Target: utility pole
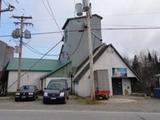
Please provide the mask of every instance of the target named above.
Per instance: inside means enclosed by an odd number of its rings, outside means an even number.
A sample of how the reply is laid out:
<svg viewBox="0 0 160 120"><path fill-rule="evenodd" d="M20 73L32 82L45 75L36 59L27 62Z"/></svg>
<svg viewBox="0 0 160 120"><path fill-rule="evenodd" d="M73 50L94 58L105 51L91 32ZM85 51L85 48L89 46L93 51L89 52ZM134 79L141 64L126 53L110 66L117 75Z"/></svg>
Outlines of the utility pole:
<svg viewBox="0 0 160 120"><path fill-rule="evenodd" d="M29 39L31 38L31 34L30 31L26 30L24 32L24 25L32 25L32 23L23 22L25 21L23 20L32 19L32 17L22 16L14 16L12 17L21 21L19 22L13 22L17 25L20 25L20 28L18 28L12 32L12 37L15 38L20 38L19 44L19 48L18 53L19 53L18 60L18 67L17 82L17 89L21 88L20 87L21 72L21 65L22 51L23 38Z"/></svg>
<svg viewBox="0 0 160 120"><path fill-rule="evenodd" d="M88 7L86 7L86 11L87 25L87 30L88 38L89 52L89 57L90 69L90 73L91 87L91 99L94 100L95 100L95 84L94 77L93 62L93 46L92 42L91 29L91 16L92 18L91 11L91 3L90 5L89 0L86 0L86 3Z"/></svg>
<svg viewBox="0 0 160 120"><path fill-rule="evenodd" d="M95 100L95 84L94 77L93 62L93 46L92 42L91 29L91 16L92 18L91 9L91 3L90 5L89 0L82 0L82 3L77 3L75 7L77 12L77 16L82 16L84 11L86 13L87 27L88 44L89 52L89 58L90 70L89 68L90 74L90 78L89 76L91 83L91 99L94 100Z"/></svg>

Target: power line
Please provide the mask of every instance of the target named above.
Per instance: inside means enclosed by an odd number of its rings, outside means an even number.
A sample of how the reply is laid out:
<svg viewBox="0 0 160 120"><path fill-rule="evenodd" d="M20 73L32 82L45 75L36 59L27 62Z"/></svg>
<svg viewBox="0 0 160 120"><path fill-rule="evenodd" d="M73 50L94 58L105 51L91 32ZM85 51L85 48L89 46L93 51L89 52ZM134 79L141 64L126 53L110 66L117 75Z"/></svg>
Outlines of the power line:
<svg viewBox="0 0 160 120"><path fill-rule="evenodd" d="M46 32L34 33L31 35L38 35L49 34L53 34L58 33L58 34L62 32L63 31L55 31L53 32Z"/></svg>
<svg viewBox="0 0 160 120"><path fill-rule="evenodd" d="M34 48L28 44L23 42L23 45L27 48L32 52L39 55L43 55L45 54L41 52ZM59 54L55 55L56 54L49 54L45 56L59 56Z"/></svg>
<svg viewBox="0 0 160 120"><path fill-rule="evenodd" d="M140 27L141 28L146 27L144 28L148 27L146 28L151 27L158 27L155 25L144 25L130 24L102 24L102 26L106 26L108 27L106 28L110 27L108 28L113 27L126 27L139 28ZM93 23L93 25L94 25L94 24ZM104 28L105 28L106 27L104 27Z"/></svg>
<svg viewBox="0 0 160 120"><path fill-rule="evenodd" d="M9 4L4 0L2 2L4 3L7 8Z"/></svg>
<svg viewBox="0 0 160 120"><path fill-rule="evenodd" d="M160 12L150 12L146 13L124 13L120 14L122 13L118 14L104 14L104 16L131 16L144 15L149 15L160 14Z"/></svg>
<svg viewBox="0 0 160 120"><path fill-rule="evenodd" d="M107 31L122 30L159 30L160 28L160 27L130 27L122 28L124 27L116 28L111 28L107 27L109 28L105 27L107 28L92 28L92 30L98 30ZM32 35L41 35L54 34L58 34L62 32L63 31L52 31L50 32L46 32L32 33ZM81 29L77 30L79 29L75 30L71 30L67 32L79 32L84 30ZM11 37L11 35L0 35L0 37Z"/></svg>
<svg viewBox="0 0 160 120"><path fill-rule="evenodd" d="M138 28L138 27L136 28L136 27L127 27L127 28L123 28L121 27L121 28L102 28L101 30L150 30L150 29L160 29L160 27L140 27ZM97 29L98 30L98 29ZM100 29L99 30L100 30Z"/></svg>
<svg viewBox="0 0 160 120"><path fill-rule="evenodd" d="M61 30L55 17L54 11L52 10L51 6L48 0L45 1L47 2L48 8L47 7L45 7L48 11L51 11L49 12L52 18L52 17L59 31L60 31L61 34L63 36L63 33L61 32ZM43 0L43 3L45 5ZM49 8L49 9L48 9Z"/></svg>
<svg viewBox="0 0 160 120"><path fill-rule="evenodd" d="M41 0L43 5L51 17L52 15L50 12L50 11L46 5L44 1L45 0Z"/></svg>
<svg viewBox="0 0 160 120"><path fill-rule="evenodd" d="M57 31L54 31L56 32L45 32L33 33L30 35L40 35L53 34L57 34L55 33L59 34L61 32ZM11 35L1 35L0 37L11 37Z"/></svg>

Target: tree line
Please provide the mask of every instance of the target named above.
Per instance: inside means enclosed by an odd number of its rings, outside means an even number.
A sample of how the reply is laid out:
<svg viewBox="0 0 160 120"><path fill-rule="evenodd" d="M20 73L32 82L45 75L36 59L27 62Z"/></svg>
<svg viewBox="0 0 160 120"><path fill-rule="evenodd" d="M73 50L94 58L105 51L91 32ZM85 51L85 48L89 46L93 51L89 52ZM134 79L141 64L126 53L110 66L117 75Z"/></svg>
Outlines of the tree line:
<svg viewBox="0 0 160 120"><path fill-rule="evenodd" d="M134 55L134 58L132 59L127 58L129 57L124 57L124 58L126 61L127 62L131 65L132 69L136 72L140 79L141 87L144 93L146 93L148 95L152 95L153 91L154 88L159 87L160 87L158 81L158 80L155 76L156 74L160 74L160 58L157 53L158 52L154 51L150 52L149 49L147 52L143 51L142 51L138 54Z"/></svg>

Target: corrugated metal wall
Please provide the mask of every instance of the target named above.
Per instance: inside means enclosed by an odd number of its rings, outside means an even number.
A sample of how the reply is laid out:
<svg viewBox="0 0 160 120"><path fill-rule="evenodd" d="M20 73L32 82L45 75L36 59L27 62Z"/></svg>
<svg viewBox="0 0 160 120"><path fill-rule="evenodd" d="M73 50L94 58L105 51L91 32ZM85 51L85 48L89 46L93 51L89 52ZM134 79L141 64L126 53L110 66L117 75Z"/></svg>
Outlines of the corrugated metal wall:
<svg viewBox="0 0 160 120"><path fill-rule="evenodd" d="M60 58L61 62L66 61L70 59L72 62L72 66L75 68L81 64L88 56L89 52L88 51L87 31L85 29L86 19L81 17L78 19L74 19L70 20L66 27L65 26L64 33L64 44ZM101 40L102 36L101 34L101 30L94 30L96 28L101 28L101 18L97 17L98 16L93 16L91 20L91 27L94 28L92 31L95 35L92 34L93 48L94 49L96 49L98 47L102 44ZM69 32L69 31L73 31L74 32ZM99 38L96 37L98 36Z"/></svg>
<svg viewBox="0 0 160 120"><path fill-rule="evenodd" d="M5 55L6 48L7 44L5 44L5 43L0 41L0 71L2 71L4 65Z"/></svg>
<svg viewBox="0 0 160 120"><path fill-rule="evenodd" d="M6 92L6 88L7 84L6 86L7 81L7 77L6 74L7 76L5 69L9 61L13 56L14 50L14 48L9 46L5 43L1 41L0 42L0 95L3 94L7 93Z"/></svg>

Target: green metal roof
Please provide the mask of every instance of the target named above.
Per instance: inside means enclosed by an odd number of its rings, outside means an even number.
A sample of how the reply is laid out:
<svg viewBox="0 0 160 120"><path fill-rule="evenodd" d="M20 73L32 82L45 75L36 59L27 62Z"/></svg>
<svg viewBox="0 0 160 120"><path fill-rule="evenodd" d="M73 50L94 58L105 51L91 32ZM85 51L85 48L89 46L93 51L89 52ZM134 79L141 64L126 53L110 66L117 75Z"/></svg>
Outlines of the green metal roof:
<svg viewBox="0 0 160 120"><path fill-rule="evenodd" d="M22 58L21 66L21 70L26 71L43 71L50 72L57 69L58 68L62 65L60 61L59 60L43 59L42 60L38 59L26 58ZM13 58L10 62L8 66L7 65L7 70L10 71L17 71L18 62L18 58Z"/></svg>
<svg viewBox="0 0 160 120"><path fill-rule="evenodd" d="M68 70L64 72L66 73L62 72L64 69L66 69L64 68L68 66L66 65L70 65L71 61L67 61L67 62L62 64L58 67L56 68L58 69L55 69L48 74L42 77L41 79L44 79L48 77L54 76L55 73L59 71L59 75L62 76L67 76L65 75L69 73L67 72L71 72ZM62 71L60 71L61 69Z"/></svg>

